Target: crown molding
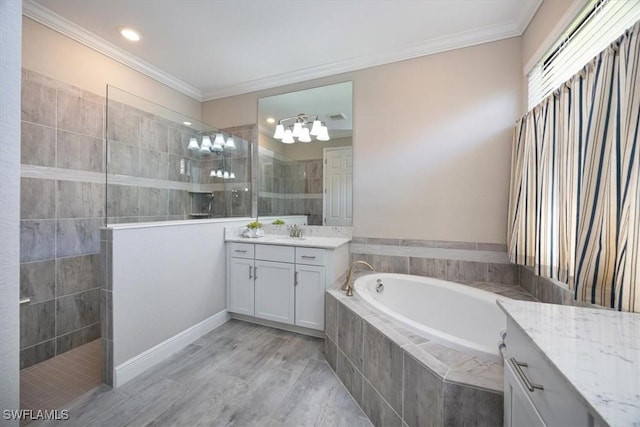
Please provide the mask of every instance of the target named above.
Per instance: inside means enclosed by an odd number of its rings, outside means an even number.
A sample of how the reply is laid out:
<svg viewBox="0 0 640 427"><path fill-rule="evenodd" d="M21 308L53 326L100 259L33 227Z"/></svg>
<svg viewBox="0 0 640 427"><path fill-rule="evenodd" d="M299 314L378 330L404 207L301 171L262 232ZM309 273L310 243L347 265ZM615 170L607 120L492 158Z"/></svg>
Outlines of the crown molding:
<svg viewBox="0 0 640 427"><path fill-rule="evenodd" d="M23 15L64 35L112 59L125 65L198 101L202 101L202 92L196 88L160 69L112 44L37 3L31 0L23 0Z"/></svg>
<svg viewBox="0 0 640 427"><path fill-rule="evenodd" d="M345 60L250 81L220 89L203 92L203 101L209 101L242 94L330 76L424 56L514 37L521 36L543 0L538 0L523 12L516 23L512 23L487 27L458 33L407 45L379 54Z"/></svg>
<svg viewBox="0 0 640 427"><path fill-rule="evenodd" d="M520 28L520 35L522 35L525 31L541 5L543 0L538 0L534 2L527 3L527 7L522 9L520 15L516 20L517 21L516 25Z"/></svg>

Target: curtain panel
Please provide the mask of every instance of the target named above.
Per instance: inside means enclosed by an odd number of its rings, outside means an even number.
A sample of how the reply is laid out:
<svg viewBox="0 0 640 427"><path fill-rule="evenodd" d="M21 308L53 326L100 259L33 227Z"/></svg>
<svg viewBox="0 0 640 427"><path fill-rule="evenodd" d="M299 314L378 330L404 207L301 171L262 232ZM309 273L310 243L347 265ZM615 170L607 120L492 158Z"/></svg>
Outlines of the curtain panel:
<svg viewBox="0 0 640 427"><path fill-rule="evenodd" d="M508 232L508 248L511 262L533 267L537 274L567 283L578 300L626 311L640 312L640 154L639 133L640 111L640 21L550 96L516 122L513 140Z"/></svg>

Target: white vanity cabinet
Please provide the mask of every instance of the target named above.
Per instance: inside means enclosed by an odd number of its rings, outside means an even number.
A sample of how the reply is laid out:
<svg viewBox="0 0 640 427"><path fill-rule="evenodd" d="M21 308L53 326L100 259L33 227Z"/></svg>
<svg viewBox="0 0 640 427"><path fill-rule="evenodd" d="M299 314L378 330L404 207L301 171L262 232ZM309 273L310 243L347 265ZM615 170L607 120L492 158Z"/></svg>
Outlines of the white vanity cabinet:
<svg viewBox="0 0 640 427"><path fill-rule="evenodd" d="M504 365L504 427L514 427L559 426L563 427L582 426L592 426L597 425L586 406L579 401L577 392L557 375L556 371L550 364L518 325L508 318L507 323L506 347Z"/></svg>
<svg viewBox="0 0 640 427"><path fill-rule="evenodd" d="M316 247L300 246L306 242L311 245L314 238L308 238L295 245L250 243L227 241L227 310L232 313L294 327L300 327L302 332L306 330L324 331L324 299L326 289L348 268L348 239L340 239L338 247ZM323 241L331 240L324 237Z"/></svg>

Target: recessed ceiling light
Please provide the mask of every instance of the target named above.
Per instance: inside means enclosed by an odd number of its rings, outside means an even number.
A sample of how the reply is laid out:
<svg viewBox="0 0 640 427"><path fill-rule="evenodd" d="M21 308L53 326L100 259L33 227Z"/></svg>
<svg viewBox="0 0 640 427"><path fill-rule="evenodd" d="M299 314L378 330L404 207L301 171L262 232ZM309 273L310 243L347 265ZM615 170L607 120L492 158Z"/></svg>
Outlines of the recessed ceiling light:
<svg viewBox="0 0 640 427"><path fill-rule="evenodd" d="M127 40L132 41L139 41L141 37L140 36L138 32L130 28L124 27L123 27L119 29L119 30L122 36L126 38Z"/></svg>
<svg viewBox="0 0 640 427"><path fill-rule="evenodd" d="M183 124L187 126L191 126L192 124L192 123L188 121L184 121Z"/></svg>
<svg viewBox="0 0 640 427"><path fill-rule="evenodd" d="M266 119L267 123L273 124L274 122L275 124L275 119L271 117L270 117Z"/></svg>

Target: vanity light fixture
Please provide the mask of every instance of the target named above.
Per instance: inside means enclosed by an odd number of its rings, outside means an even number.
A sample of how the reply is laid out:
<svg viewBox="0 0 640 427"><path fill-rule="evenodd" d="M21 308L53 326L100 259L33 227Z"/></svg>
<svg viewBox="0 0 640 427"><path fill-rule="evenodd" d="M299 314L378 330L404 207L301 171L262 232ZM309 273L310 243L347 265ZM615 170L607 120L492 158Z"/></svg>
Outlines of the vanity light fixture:
<svg viewBox="0 0 640 427"><path fill-rule="evenodd" d="M307 143L312 141L312 137L319 141L329 141L330 138L326 124L320 121L317 115L314 120L310 121L310 116L304 113L301 113L296 116L286 118L279 120L272 138L279 140L286 144L291 144L296 142L296 137L299 142Z"/></svg>
<svg viewBox="0 0 640 427"><path fill-rule="evenodd" d="M212 135L202 135L202 141L199 145L197 137L191 137L187 149L194 151L198 151L204 154L209 154L213 152L221 152L225 149L230 150L235 150L236 146L235 141L232 135L228 135L226 139L223 133L216 133L212 143L211 141Z"/></svg>
<svg viewBox="0 0 640 427"><path fill-rule="evenodd" d="M130 28L126 27L121 27L119 30L121 35L125 38L130 41L135 42L139 41L141 39L140 34L136 31Z"/></svg>

